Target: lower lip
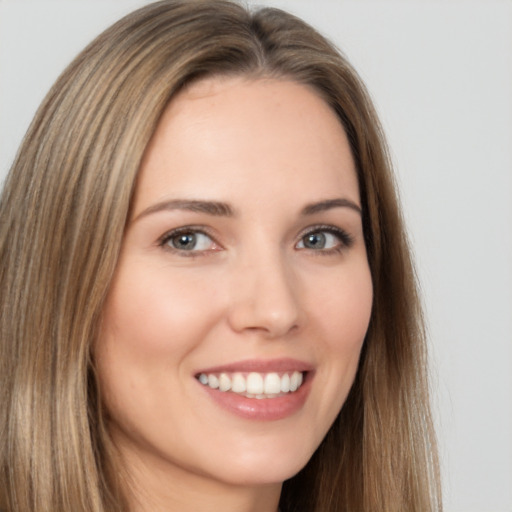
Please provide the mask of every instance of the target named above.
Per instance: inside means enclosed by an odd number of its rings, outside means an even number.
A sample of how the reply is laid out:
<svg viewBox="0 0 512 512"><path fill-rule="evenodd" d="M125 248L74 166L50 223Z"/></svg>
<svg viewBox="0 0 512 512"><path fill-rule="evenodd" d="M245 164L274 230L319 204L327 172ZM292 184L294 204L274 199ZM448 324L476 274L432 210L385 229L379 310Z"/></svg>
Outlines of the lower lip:
<svg viewBox="0 0 512 512"><path fill-rule="evenodd" d="M289 393L280 397L259 399L246 397L229 391L223 392L198 383L211 398L220 406L230 412L240 417L247 419L265 421L273 421L287 418L297 412L303 407L311 389L311 384L312 376L310 371L305 376L303 384L297 391Z"/></svg>

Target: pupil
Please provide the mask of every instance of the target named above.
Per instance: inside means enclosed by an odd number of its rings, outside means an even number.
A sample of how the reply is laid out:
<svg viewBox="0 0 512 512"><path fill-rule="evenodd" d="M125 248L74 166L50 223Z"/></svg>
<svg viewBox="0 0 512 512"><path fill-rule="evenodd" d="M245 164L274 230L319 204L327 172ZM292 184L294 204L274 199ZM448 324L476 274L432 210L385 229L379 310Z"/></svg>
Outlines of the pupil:
<svg viewBox="0 0 512 512"><path fill-rule="evenodd" d="M313 233L315 234L311 234L307 235L304 244L306 247L315 249L318 248L322 248L324 247L326 242L326 238L324 234L322 233Z"/></svg>
<svg viewBox="0 0 512 512"><path fill-rule="evenodd" d="M194 248L196 240L195 241L195 236L196 235L188 233L190 234L182 234L177 236L174 240L173 245L178 249L190 249Z"/></svg>

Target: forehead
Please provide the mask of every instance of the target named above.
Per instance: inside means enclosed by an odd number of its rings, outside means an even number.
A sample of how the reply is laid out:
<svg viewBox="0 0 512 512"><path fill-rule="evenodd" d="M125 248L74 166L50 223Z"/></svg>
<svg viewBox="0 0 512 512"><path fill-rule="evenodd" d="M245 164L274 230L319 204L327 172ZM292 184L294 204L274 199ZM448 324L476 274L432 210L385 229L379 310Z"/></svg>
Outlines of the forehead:
<svg viewBox="0 0 512 512"><path fill-rule="evenodd" d="M333 195L332 188L353 195L352 200L358 200L358 186L353 160L345 132L336 114L312 88L292 81L271 79L249 79L241 77L216 77L195 82L179 93L169 104L147 149L140 172L136 199L145 203L162 195L196 196L214 193L221 196L262 192L268 194L294 193L296 197L314 194L328 197Z"/></svg>

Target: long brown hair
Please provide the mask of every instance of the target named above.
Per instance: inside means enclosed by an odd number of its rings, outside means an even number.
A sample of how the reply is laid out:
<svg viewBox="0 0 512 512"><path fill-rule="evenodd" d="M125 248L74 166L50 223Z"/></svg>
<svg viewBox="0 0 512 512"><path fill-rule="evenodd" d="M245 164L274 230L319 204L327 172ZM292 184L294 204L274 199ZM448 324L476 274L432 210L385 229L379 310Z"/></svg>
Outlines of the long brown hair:
<svg viewBox="0 0 512 512"><path fill-rule="evenodd" d="M349 63L329 42L301 20L274 8L252 12L226 0L165 0L145 7L122 19L94 40L66 69L44 100L25 138L7 180L0 203L0 314L0 505L10 512L64 511L101 512L126 510L111 473L112 447L104 425L91 352L102 308L116 264L142 155L168 102L183 85L210 75L229 74L290 79L313 87L336 112L347 133L357 167L363 211L365 236L374 289L374 305L355 383L343 408L323 442L304 469L283 485L281 511L355 511L388 512L441 510L436 446L430 413L425 338L414 273L382 131L366 90Z"/></svg>

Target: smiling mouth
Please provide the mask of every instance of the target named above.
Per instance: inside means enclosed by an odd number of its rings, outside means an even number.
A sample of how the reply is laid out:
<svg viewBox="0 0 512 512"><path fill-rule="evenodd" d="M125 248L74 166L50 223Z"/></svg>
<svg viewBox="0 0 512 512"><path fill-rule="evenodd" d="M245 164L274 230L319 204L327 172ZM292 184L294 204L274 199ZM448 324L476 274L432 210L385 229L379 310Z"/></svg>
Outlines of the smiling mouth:
<svg viewBox="0 0 512 512"><path fill-rule="evenodd" d="M281 397L293 393L299 389L303 384L306 372L294 371L290 372L270 372L266 373L254 372L241 372L201 373L195 376L201 384L212 389L222 392L231 392L249 398L261 399Z"/></svg>

